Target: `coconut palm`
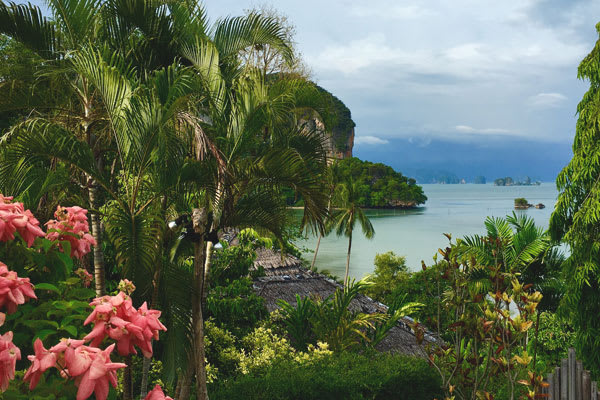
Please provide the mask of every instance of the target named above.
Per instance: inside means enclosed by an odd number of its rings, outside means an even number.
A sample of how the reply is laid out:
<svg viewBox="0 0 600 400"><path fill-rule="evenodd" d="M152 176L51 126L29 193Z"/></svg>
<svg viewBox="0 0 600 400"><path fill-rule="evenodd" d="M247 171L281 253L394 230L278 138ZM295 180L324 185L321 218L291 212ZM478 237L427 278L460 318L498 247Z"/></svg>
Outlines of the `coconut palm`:
<svg viewBox="0 0 600 400"><path fill-rule="evenodd" d="M359 223L366 238L370 239L374 237L375 231L369 219L364 211L360 206L359 198L360 196L358 185L350 179L340 185L336 194L334 205L335 209L332 214L331 221L331 225L338 236L344 236L348 237L348 246L344 284L346 287L348 285L349 275L349 270L353 233L356 223Z"/></svg>

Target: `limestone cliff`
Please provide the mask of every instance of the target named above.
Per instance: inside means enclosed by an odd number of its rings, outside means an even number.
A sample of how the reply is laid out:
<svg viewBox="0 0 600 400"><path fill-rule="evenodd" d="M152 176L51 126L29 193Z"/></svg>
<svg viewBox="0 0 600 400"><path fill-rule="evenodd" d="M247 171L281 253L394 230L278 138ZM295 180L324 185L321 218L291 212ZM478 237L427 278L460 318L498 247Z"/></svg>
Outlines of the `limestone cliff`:
<svg viewBox="0 0 600 400"><path fill-rule="evenodd" d="M327 121L327 130L321 121L312 120L315 128L323 132L326 137L326 144L330 158L342 159L353 157L354 133L354 129L356 125L352 119L350 111L342 101L322 87L315 85L323 97L324 103L329 114L325 117Z"/></svg>

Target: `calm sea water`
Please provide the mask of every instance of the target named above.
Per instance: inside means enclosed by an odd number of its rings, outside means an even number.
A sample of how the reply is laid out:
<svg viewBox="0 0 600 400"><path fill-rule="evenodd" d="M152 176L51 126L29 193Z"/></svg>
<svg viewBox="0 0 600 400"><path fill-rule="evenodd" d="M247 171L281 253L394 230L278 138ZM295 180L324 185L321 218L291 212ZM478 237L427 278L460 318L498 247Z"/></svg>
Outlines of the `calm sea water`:
<svg viewBox="0 0 600 400"><path fill-rule="evenodd" d="M547 227L558 194L554 183L544 183L539 186L520 186L498 187L491 184L481 185L470 184L462 185L450 185L426 184L422 185L428 200L424 206L414 210L369 210L368 214L376 232L372 240L365 239L358 224L353 235L350 276L359 279L373 271L373 261L376 254L391 251L406 257L408 267L412 270L420 269L422 259L429 265L437 249L446 245L447 240L442 233L450 233L455 237L485 233L484 222L487 216L502 217L510 214L514 211L513 202L516 197L523 197L533 204L542 203L546 205L545 209L540 210L533 208L519 212L532 217L539 226ZM322 239L316 263L317 269L326 270L340 277L344 275L348 242L347 238L332 234ZM317 237L311 237L296 244L302 247L315 249ZM304 257L312 261L313 253L307 252Z"/></svg>

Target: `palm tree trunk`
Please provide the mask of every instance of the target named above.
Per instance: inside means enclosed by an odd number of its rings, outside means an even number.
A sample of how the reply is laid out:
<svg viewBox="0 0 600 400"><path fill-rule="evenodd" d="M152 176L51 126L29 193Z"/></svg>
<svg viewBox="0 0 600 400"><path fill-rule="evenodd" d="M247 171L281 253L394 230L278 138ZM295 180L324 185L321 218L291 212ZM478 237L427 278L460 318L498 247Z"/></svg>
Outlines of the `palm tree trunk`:
<svg viewBox="0 0 600 400"><path fill-rule="evenodd" d="M204 270L204 277L202 287L202 301L206 300L207 292L207 288L209 277L209 273L211 265L212 255L214 246L212 242L206 242L206 248Z"/></svg>
<svg viewBox="0 0 600 400"><path fill-rule="evenodd" d="M175 399L178 400L189 400L190 398L192 378L193 378L194 370L193 359L188 364L188 368L185 372L180 378L177 384L178 388Z"/></svg>
<svg viewBox="0 0 600 400"><path fill-rule="evenodd" d="M345 273L344 286L346 287L348 286L349 276L349 268L351 251L352 239L352 233L350 233L349 238L348 250L347 255L346 268Z"/></svg>
<svg viewBox="0 0 600 400"><path fill-rule="evenodd" d="M196 376L196 400L208 400L206 372L205 365L204 333L202 307L202 290L204 283L204 268L205 264L204 253L205 245L203 236L206 228L207 217L205 209L194 209L192 219L195 232L198 236L194 244L194 291L192 299L192 319L194 334L194 361Z"/></svg>
<svg viewBox="0 0 600 400"><path fill-rule="evenodd" d="M318 240L316 245L315 252L311 265L311 269L313 269L315 264L319 248L320 244L320 243L322 236L323 235L319 234Z"/></svg>
<svg viewBox="0 0 600 400"><path fill-rule="evenodd" d="M96 244L93 248L94 272L96 296L101 298L105 293L105 283L104 260L102 248L102 233L101 229L100 216L94 211L91 215L91 219L92 235L96 242ZM98 190L93 181L89 188L89 197L90 207L93 211L97 209L96 201L97 201Z"/></svg>

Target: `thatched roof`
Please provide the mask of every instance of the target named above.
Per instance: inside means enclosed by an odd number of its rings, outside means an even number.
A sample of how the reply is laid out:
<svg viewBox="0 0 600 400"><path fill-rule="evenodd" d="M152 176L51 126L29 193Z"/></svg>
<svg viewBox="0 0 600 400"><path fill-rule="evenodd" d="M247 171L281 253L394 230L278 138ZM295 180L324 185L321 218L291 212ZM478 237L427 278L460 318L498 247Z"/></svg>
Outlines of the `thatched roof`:
<svg viewBox="0 0 600 400"><path fill-rule="evenodd" d="M292 305L296 305L296 293L302 298L313 297L324 299L332 295L341 285L323 275L299 267L293 274L269 274L254 281L254 288L256 293L265 299L265 305L270 312L278 309L277 300L284 300ZM423 346L417 344L415 336L408 324L413 321L407 318L403 321L399 321L397 325L390 330L387 337L378 344L377 350L398 353L422 357L426 356ZM359 295L350 305L351 310L370 314L377 312L384 313L388 310L386 306L364 295ZM436 341L432 336L426 334L425 343ZM274 272L278 268L272 269L268 272Z"/></svg>
<svg viewBox="0 0 600 400"><path fill-rule="evenodd" d="M265 274L268 276L279 275L277 276L288 275L295 275L305 270L302 267L302 261L298 258L292 255L287 254L282 257L281 250L276 250L264 248L261 248L256 251L257 256L253 266L257 269L261 267L265 270Z"/></svg>

